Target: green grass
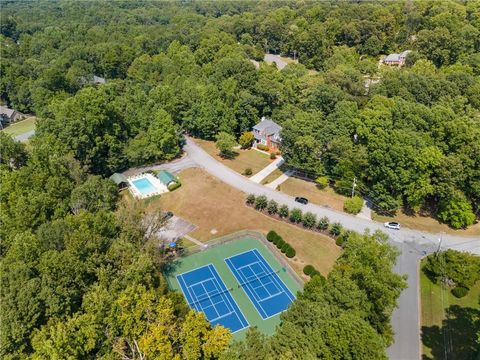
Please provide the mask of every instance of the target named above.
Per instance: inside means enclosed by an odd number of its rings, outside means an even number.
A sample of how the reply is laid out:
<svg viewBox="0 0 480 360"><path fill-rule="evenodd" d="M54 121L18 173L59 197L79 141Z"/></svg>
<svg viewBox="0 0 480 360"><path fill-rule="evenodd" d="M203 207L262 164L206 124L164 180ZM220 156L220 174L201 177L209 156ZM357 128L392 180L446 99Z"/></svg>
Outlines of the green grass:
<svg viewBox="0 0 480 360"><path fill-rule="evenodd" d="M180 259L173 263L170 269L166 274L167 281L171 289L176 290L181 292L180 287L176 279L176 275L183 273L208 264L213 264L221 277L227 288L233 288L231 294L246 318L250 326L257 326L260 331L271 336L274 333L276 326L280 324L280 313L264 321L242 288L238 288L238 283L234 276L226 264L224 259L233 255L256 248L275 271L282 267L270 252L260 241L250 238L244 238L235 240ZM291 291L295 295L301 288L286 271L280 271L278 275ZM234 339L239 340L244 338L247 328L233 334Z"/></svg>
<svg viewBox="0 0 480 360"><path fill-rule="evenodd" d="M13 137L23 134L35 129L35 124L36 118L34 117L30 117L26 119L12 124L8 126L5 129L1 130L6 133L11 135Z"/></svg>
<svg viewBox="0 0 480 360"><path fill-rule="evenodd" d="M480 281L475 285L464 298L458 299L451 294L450 289L444 288L442 297L442 287L438 284L432 283L430 279L421 271L420 277L421 299L421 322L423 350L423 360L438 359L446 360L449 359L476 359L478 346L475 342L476 338L476 334L480 325L480 307L479 303L480 291Z"/></svg>

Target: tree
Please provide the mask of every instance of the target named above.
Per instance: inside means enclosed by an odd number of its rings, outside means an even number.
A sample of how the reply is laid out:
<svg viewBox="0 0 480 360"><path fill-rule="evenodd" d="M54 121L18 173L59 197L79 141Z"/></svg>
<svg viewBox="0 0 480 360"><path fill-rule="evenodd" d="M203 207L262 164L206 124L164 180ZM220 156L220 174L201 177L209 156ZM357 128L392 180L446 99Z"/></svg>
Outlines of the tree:
<svg viewBox="0 0 480 360"><path fill-rule="evenodd" d="M290 211L289 220L294 223L299 223L302 221L303 215L302 217L302 212L300 209L296 208L295 208Z"/></svg>
<svg viewBox="0 0 480 360"><path fill-rule="evenodd" d="M216 147L219 151L220 156L224 157L225 158L231 158L233 157L235 153L233 149L236 145L236 142L234 136L224 132L220 132L217 136L215 144Z"/></svg>
<svg viewBox="0 0 480 360"><path fill-rule="evenodd" d="M25 147L22 143L14 141L12 137L3 132L0 132L0 164L5 165L11 169L15 169L25 165L28 156Z"/></svg>
<svg viewBox="0 0 480 360"><path fill-rule="evenodd" d="M316 186L320 189L324 189L328 186L329 182L329 181L328 177L324 176L320 176L315 179Z"/></svg>
<svg viewBox="0 0 480 360"><path fill-rule="evenodd" d="M256 210L263 210L267 207L268 203L266 196L262 195L256 197L254 205Z"/></svg>
<svg viewBox="0 0 480 360"><path fill-rule="evenodd" d="M238 141L243 150L251 147L253 143L254 139L253 133L251 132L243 132Z"/></svg>
<svg viewBox="0 0 480 360"><path fill-rule="evenodd" d="M466 227L474 223L476 217L472 210L471 204L468 201L463 194L459 193L454 197L450 199L446 199L441 201L439 205L439 209L437 213L438 218L444 222L457 229Z"/></svg>
<svg viewBox="0 0 480 360"><path fill-rule="evenodd" d="M358 196L354 196L353 198L349 198L345 200L344 206L344 210L348 213L353 214L357 214L362 210L363 204L363 200L362 198Z"/></svg>
<svg viewBox="0 0 480 360"><path fill-rule="evenodd" d="M285 218L288 217L289 213L289 209L287 205L283 205L279 207L278 213L281 218Z"/></svg>
<svg viewBox="0 0 480 360"><path fill-rule="evenodd" d="M268 203L267 208L267 212L271 215L275 215L277 213L278 209L278 205L276 201L272 200L271 199Z"/></svg>
<svg viewBox="0 0 480 360"><path fill-rule="evenodd" d="M85 182L74 189L71 194L71 200L70 200L72 211L76 214L82 210L93 212L97 212L103 210L107 211L115 209L119 197L116 185L111 181L107 179L103 179L99 176L89 176Z"/></svg>
<svg viewBox="0 0 480 360"><path fill-rule="evenodd" d="M329 219L327 217L323 217L321 218L320 218L318 223L316 228L322 231L327 230L329 225Z"/></svg>
<svg viewBox="0 0 480 360"><path fill-rule="evenodd" d="M308 212L304 214L302 221L304 227L308 228L312 228L315 226L316 222L316 215L310 212Z"/></svg>

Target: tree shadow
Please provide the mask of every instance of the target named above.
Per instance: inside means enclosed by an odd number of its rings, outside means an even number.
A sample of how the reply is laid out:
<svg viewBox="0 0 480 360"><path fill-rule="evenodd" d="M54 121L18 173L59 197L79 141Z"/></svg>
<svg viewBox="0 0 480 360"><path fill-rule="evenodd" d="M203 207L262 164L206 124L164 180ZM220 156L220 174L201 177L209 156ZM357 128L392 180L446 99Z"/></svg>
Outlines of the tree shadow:
<svg viewBox="0 0 480 360"><path fill-rule="evenodd" d="M227 160L234 160L239 154L239 152L235 151L229 151L227 152L220 152L219 155L222 159Z"/></svg>
<svg viewBox="0 0 480 360"><path fill-rule="evenodd" d="M477 342L477 333L480 327L480 310L468 307L461 307L457 305L451 305L446 312L446 318L442 322L442 326L422 327L422 341L425 346L431 349L432 357L425 355L421 356L423 360L431 360L435 359L444 360L475 360L480 354L479 346Z"/></svg>

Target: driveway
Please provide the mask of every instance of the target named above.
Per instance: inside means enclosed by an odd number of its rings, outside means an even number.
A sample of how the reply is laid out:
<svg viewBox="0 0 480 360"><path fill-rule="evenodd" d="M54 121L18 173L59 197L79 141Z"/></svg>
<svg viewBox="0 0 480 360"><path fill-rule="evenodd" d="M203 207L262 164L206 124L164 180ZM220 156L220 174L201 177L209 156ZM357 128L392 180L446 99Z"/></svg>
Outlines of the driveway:
<svg viewBox="0 0 480 360"><path fill-rule="evenodd" d="M197 167L197 163L191 160L188 153L181 158L168 163L161 164L142 167L134 167L127 170L123 172L123 175L127 177L138 174L153 170L165 170L170 172L174 174L179 172L185 169L193 167Z"/></svg>
<svg viewBox="0 0 480 360"><path fill-rule="evenodd" d="M398 248L401 252L394 270L400 274L407 274L409 287L403 292L398 300L398 307L392 315L392 324L395 334L395 342L388 350L389 358L395 360L419 360L421 355L420 344L419 284L418 263L424 251L430 252L436 249L440 237L442 237L442 249L450 248L480 254L480 237L465 237L450 235L433 234L410 229L394 230L384 229L383 224L369 220L352 216L327 208L313 204L302 205L295 202L293 197L287 195L251 181L247 178L237 173L215 160L191 140L187 138L184 148L190 159L200 167L212 175L220 179L229 185L246 193L251 193L257 195L265 195L281 204L286 204L291 208L296 207L313 213L319 217L326 216L333 222L340 222L346 228L362 233L368 229L372 231L381 230L389 235L390 243Z"/></svg>

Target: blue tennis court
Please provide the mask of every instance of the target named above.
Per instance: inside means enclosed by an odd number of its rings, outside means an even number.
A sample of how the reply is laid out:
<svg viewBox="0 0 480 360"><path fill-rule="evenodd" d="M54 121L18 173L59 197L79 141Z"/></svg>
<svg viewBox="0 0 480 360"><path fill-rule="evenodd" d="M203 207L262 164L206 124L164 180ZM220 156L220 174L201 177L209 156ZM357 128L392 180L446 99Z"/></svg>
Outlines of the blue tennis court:
<svg viewBox="0 0 480 360"><path fill-rule="evenodd" d="M249 326L248 322L234 300L212 264L210 264L176 276L184 295L190 307L195 310L204 313L206 317L212 325L219 324L230 329L233 333Z"/></svg>
<svg viewBox="0 0 480 360"><path fill-rule="evenodd" d="M296 298L262 256L257 249L254 249L225 259L228 266L244 290L263 319L273 316L287 309L290 304Z"/></svg>

